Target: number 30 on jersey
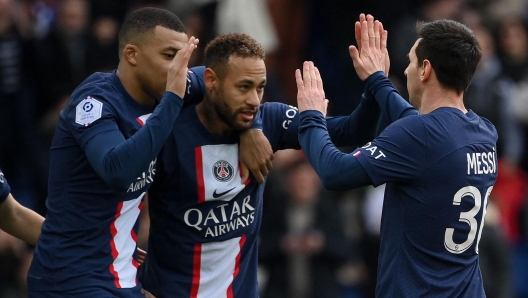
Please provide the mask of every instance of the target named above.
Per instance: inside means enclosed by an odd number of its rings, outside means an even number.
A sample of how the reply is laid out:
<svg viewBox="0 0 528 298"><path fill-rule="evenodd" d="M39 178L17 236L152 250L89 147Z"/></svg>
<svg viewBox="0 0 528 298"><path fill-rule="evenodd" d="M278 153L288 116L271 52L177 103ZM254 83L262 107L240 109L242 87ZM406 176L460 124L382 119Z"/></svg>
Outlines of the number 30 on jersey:
<svg viewBox="0 0 528 298"><path fill-rule="evenodd" d="M449 252L456 254L462 253L472 246L477 236L477 241L474 252L478 254L478 244L480 240L486 212L486 208L489 197L494 186L490 186L487 190L484 197L484 202L482 205L482 197L480 192L475 186L467 186L460 189L454 196L453 205L460 205L463 197L471 197L474 201L474 205L472 209L467 212L460 212L459 222L464 222L470 226L470 230L466 240L462 243L455 243L453 239L454 229L452 228L447 228L445 232L444 245ZM480 222L479 224L475 218L482 206L483 210Z"/></svg>

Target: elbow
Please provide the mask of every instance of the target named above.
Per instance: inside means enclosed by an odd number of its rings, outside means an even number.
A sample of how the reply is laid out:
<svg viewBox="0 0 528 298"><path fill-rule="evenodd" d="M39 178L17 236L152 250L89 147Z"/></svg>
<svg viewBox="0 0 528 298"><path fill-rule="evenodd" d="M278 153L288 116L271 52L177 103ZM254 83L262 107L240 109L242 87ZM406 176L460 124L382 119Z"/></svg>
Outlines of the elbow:
<svg viewBox="0 0 528 298"><path fill-rule="evenodd" d="M324 187L325 188L328 190L333 191L339 191L341 190L340 185L336 182L338 182L338 179L336 179L336 174L331 172L327 172L326 174L320 175L321 180Z"/></svg>

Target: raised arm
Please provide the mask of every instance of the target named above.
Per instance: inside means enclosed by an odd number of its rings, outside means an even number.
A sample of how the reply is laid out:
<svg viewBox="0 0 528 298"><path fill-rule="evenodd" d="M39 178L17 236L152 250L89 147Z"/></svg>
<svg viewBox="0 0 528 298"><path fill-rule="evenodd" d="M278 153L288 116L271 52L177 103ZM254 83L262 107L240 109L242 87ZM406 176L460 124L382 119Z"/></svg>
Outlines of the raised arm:
<svg viewBox="0 0 528 298"><path fill-rule="evenodd" d="M141 173L155 159L172 129L175 120L183 104L182 99L185 95L188 69L187 65L190 57L198 41L192 36L187 45L175 55L168 72L166 91L161 102L156 108L144 126L129 139L125 139L121 132L117 129L98 132L85 145L84 149L91 165L101 178L109 185L120 190L126 190L130 183L136 179Z"/></svg>
<svg viewBox="0 0 528 298"><path fill-rule="evenodd" d="M390 62L386 46L388 33L383 27L382 23L374 19L373 16L361 14L359 21L355 23L355 29L356 39L358 46L350 45L349 50L356 71L361 80L365 81L366 92L370 92L375 98L382 112L388 120L391 123L405 116L418 114L418 111L411 106L399 93L387 77L389 70Z"/></svg>

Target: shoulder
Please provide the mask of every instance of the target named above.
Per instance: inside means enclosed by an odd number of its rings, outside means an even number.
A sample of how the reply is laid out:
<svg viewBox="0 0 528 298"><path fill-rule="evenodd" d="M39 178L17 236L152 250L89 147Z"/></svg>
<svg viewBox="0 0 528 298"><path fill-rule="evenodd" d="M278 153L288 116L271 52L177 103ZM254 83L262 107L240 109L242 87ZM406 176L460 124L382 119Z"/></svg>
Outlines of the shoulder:
<svg viewBox="0 0 528 298"><path fill-rule="evenodd" d="M112 73L94 73L78 86L71 96L63 112L70 117L76 117L76 122L83 125L94 121L98 119L102 116L103 112L113 114L120 110L123 103L123 95L119 92L115 82L111 77L116 75ZM83 119L78 119L80 117Z"/></svg>
<svg viewBox="0 0 528 298"><path fill-rule="evenodd" d="M384 131L404 131L408 132L419 131L423 131L426 126L428 121L424 117L423 115L411 115L406 117L401 118L394 122L389 125Z"/></svg>
<svg viewBox="0 0 528 298"><path fill-rule="evenodd" d="M282 115L282 114L287 112L292 117L299 113L298 108L293 106L278 102L267 102L262 104L261 104L259 108L262 113L262 117L266 117L272 115Z"/></svg>
<svg viewBox="0 0 528 298"><path fill-rule="evenodd" d="M84 99L89 96L103 100L117 96L119 93L112 78L116 74L112 73L102 73L98 72L93 74L90 76L78 86L72 94L70 101L74 104L78 103Z"/></svg>
<svg viewBox="0 0 528 298"><path fill-rule="evenodd" d="M94 73L79 85L72 94L67 106L67 109L75 109L79 104L89 100L94 100L97 102L113 105L119 102L118 98L122 98L122 94L119 92L115 82L111 77L116 75L112 73Z"/></svg>

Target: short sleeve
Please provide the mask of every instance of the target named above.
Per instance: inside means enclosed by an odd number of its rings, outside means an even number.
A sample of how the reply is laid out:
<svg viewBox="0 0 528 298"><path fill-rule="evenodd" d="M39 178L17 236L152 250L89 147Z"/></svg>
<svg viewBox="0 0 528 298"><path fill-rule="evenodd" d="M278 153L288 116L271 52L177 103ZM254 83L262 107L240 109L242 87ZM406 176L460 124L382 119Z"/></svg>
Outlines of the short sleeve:
<svg viewBox="0 0 528 298"><path fill-rule="evenodd" d="M425 128L419 116L410 116L401 119L391 124L376 138L362 147L355 150L352 154L360 163L371 179L375 187L388 182L404 182L413 180L422 172L427 165L428 148L427 145L427 136Z"/></svg>

